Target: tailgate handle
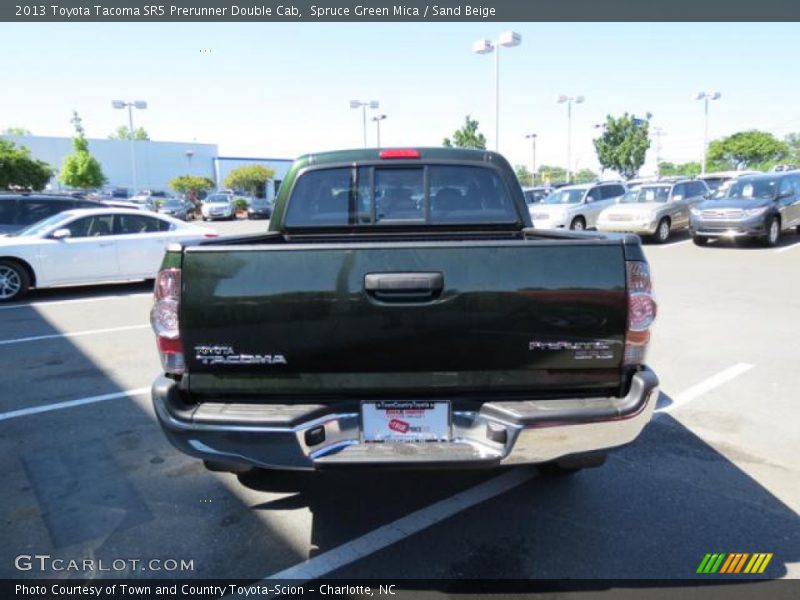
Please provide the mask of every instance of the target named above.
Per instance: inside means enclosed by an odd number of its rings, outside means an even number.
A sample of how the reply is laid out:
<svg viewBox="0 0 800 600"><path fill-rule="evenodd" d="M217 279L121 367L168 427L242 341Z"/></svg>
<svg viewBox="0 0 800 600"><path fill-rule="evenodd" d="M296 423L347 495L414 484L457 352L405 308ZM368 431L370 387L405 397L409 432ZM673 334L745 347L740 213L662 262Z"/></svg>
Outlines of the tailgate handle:
<svg viewBox="0 0 800 600"><path fill-rule="evenodd" d="M436 298L443 288L443 274L438 272L429 273L411 272L409 273L371 273L365 275L364 284L365 291L377 299L385 301L416 301Z"/></svg>

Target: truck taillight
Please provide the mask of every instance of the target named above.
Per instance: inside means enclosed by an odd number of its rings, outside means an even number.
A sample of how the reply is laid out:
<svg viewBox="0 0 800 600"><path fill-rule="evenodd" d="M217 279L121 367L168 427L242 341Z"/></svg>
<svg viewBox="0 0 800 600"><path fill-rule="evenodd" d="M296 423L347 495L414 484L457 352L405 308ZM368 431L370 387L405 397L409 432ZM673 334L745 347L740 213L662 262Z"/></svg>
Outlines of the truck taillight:
<svg viewBox="0 0 800 600"><path fill-rule="evenodd" d="M164 370L170 374L181 374L185 372L185 361L179 327L179 317L181 278L180 269L170 268L159 271L156 279L154 291L154 304L150 314L151 325L157 340L157 345Z"/></svg>
<svg viewBox="0 0 800 600"><path fill-rule="evenodd" d="M630 261L626 263L628 308L628 316L623 365L638 365L644 362L647 347L650 337L649 329L656 317L657 307L653 294L649 266L646 262Z"/></svg>

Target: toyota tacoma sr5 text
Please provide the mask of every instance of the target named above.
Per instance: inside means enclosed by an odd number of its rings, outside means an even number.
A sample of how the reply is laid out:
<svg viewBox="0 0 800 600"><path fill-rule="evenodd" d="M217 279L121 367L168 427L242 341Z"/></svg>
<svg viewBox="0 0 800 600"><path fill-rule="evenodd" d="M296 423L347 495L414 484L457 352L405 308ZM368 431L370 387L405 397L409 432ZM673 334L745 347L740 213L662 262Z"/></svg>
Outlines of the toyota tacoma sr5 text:
<svg viewBox="0 0 800 600"><path fill-rule="evenodd" d="M236 471L251 468L313 469L360 466L491 466L546 462L556 473L601 464L608 450L632 442L651 418L658 394L656 376L643 362L655 309L647 263L636 235L534 230L516 175L503 157L488 151L433 148L342 151L307 155L297 160L283 181L268 230L262 234L201 241L169 248L157 277L152 320L164 372L153 385L154 410L167 437L179 450L204 460L211 469Z"/></svg>

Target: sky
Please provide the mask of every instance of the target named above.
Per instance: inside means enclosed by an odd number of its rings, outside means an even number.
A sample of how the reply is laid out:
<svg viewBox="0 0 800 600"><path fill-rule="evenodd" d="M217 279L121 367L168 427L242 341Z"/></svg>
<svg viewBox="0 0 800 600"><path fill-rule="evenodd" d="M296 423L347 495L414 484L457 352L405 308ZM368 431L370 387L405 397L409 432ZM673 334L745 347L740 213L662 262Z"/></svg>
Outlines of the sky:
<svg viewBox="0 0 800 600"><path fill-rule="evenodd" d="M472 42L512 30L522 34L521 46L500 49L500 151L514 164L532 165L532 146L525 134L537 133L536 163L567 166L567 107L556 102L558 95L585 96L585 102L572 108L572 168L599 169L591 141L607 115L652 113L652 125L662 128L660 158L672 162L700 161L703 145L703 102L694 99L699 90L723 94L709 109L709 139L756 127L780 136L800 130L800 79L794 75L800 27L799 23L298 23L118 23L0 23L0 55L8 57L0 68L4 88L0 95L0 130L17 125L42 136L70 136L72 109L80 113L88 137L105 137L127 122L127 112L111 108L111 100L146 100L149 108L134 113L134 125L145 127L153 140L216 143L222 156L294 158L302 153L363 146L362 112L349 107L350 100L378 100L381 108L367 113L388 115L381 125L381 146L435 146L461 126L467 113L478 120L490 148L494 150L494 56L472 54ZM368 121L368 145L376 146L375 123ZM655 165L655 141L642 173Z"/></svg>

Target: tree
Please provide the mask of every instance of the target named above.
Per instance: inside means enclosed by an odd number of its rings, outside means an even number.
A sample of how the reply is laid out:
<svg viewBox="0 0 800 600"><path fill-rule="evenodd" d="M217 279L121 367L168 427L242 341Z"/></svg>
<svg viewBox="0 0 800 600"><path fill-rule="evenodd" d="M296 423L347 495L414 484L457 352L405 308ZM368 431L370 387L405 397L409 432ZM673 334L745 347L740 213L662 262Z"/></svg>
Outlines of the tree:
<svg viewBox="0 0 800 600"><path fill-rule="evenodd" d="M131 140L131 134L129 128L125 126L119 126L114 133L108 136L108 139L115 140ZM150 139L149 135L145 129L140 126L133 131L133 139L140 141L149 141Z"/></svg>
<svg viewBox="0 0 800 600"><path fill-rule="evenodd" d="M694 177L700 174L701 170L701 166L699 162L691 162L676 164L669 162L661 161L658 166L658 173L662 176L679 176Z"/></svg>
<svg viewBox="0 0 800 600"><path fill-rule="evenodd" d="M31 131L25 128L19 127L9 127L2 131L2 135L15 136L30 136L32 135Z"/></svg>
<svg viewBox="0 0 800 600"><path fill-rule="evenodd" d="M566 171L564 168L555 166L541 165L538 170L537 175L538 179L546 184L561 183L566 181Z"/></svg>
<svg viewBox="0 0 800 600"><path fill-rule="evenodd" d="M46 162L32 158L29 148L22 146L18 147L10 141L0 140L0 189L28 189L38 191L44 189L52 176L53 170Z"/></svg>
<svg viewBox="0 0 800 600"><path fill-rule="evenodd" d="M790 145L778 139L770 133L756 130L750 130L733 134L724 138L712 141L709 145L707 157L712 166L713 170L726 170L725 167L732 167L737 169L765 167L769 164L784 160L790 155Z"/></svg>
<svg viewBox="0 0 800 600"><path fill-rule="evenodd" d="M169 183L169 186L178 193L186 194L188 196L195 196L202 192L206 192L214 188L214 181L207 177L188 175L183 175L172 179Z"/></svg>
<svg viewBox="0 0 800 600"><path fill-rule="evenodd" d="M275 175L274 170L258 164L245 165L234 169L227 175L224 184L227 187L236 190L243 190L255 196L260 186L266 185L267 181L272 179Z"/></svg>
<svg viewBox="0 0 800 600"><path fill-rule="evenodd" d="M525 186L533 186L533 175L530 170L528 170L526 166L522 165L516 165L515 172L519 181L520 185Z"/></svg>
<svg viewBox="0 0 800 600"><path fill-rule="evenodd" d="M573 183L586 183L598 180L598 175L590 169L582 169L573 175Z"/></svg>
<svg viewBox="0 0 800 600"><path fill-rule="evenodd" d="M443 140L444 147L450 147L476 149L486 149L486 139L484 135L478 132L479 122L470 118L470 115L466 115L463 127L457 130L453 133L453 139L447 138Z"/></svg>
<svg viewBox="0 0 800 600"><path fill-rule="evenodd" d="M73 111L73 116L71 120L75 130L75 135L72 140L74 152L65 158L60 177L62 183L72 188L83 189L97 188L106 182L100 163L90 154L81 119L76 111Z"/></svg>
<svg viewBox="0 0 800 600"><path fill-rule="evenodd" d="M620 117L615 119L611 115L607 116L603 134L593 141L597 153L598 161L603 169L612 169L628 179L635 175L644 163L646 152L650 145L649 132L649 123L650 115L645 119L640 119L625 113Z"/></svg>
<svg viewBox="0 0 800 600"><path fill-rule="evenodd" d="M785 136L784 140L789 149L788 161L796 165L800 165L800 133L791 133Z"/></svg>

